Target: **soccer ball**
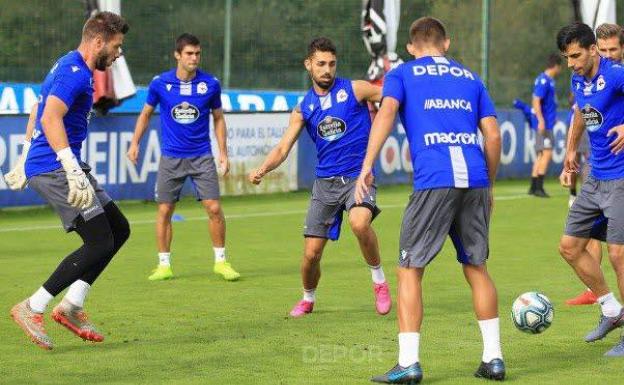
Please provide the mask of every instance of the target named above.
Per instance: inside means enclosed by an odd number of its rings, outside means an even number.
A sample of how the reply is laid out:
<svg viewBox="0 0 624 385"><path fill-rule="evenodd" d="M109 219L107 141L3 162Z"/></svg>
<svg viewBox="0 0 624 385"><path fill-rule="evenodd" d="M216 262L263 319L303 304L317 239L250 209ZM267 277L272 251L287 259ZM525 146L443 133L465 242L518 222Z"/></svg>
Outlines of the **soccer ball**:
<svg viewBox="0 0 624 385"><path fill-rule="evenodd" d="M514 325L520 330L527 333L537 334L541 333L551 325L554 315L554 309L549 299L543 294L536 292L526 292L518 297L513 304L511 314Z"/></svg>

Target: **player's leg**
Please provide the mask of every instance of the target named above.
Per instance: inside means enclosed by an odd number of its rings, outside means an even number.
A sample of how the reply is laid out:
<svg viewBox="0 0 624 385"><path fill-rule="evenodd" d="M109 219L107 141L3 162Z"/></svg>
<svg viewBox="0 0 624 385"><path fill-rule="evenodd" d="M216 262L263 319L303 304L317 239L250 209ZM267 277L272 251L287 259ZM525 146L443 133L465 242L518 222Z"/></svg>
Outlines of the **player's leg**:
<svg viewBox="0 0 624 385"><path fill-rule="evenodd" d="M397 302L398 306L399 336L399 357L397 365L384 374L372 378L373 382L388 383L419 383L423 376L419 360L420 330L423 317L422 290L422 279L426 265L434 259L441 249L449 232L460 196L460 190L454 189L436 189L430 190L415 191L412 195L403 216L399 243L398 294Z"/></svg>
<svg viewBox="0 0 624 385"><path fill-rule="evenodd" d="M102 341L104 337L97 330L93 324L89 322L87 314L83 310L85 299L95 281L101 274L129 237L130 233L130 229L129 224L126 218L117 206L103 190L97 186L97 183L93 178L92 183L96 188L96 193L100 202L104 205L104 212L113 234L113 248L111 253L107 257L100 260L92 267L85 272L81 277L70 285L64 298L52 311L52 318L83 339L97 342Z"/></svg>
<svg viewBox="0 0 624 385"><path fill-rule="evenodd" d="M371 186L367 200L360 206L356 206L354 199L354 194L353 186L348 187L346 206L348 208L349 222L352 230L358 241L363 256L371 271L376 310L379 314L384 315L390 312L392 306L392 302L389 287L385 277L381 263L378 241L377 236L372 226L372 222L380 211L376 205L376 188Z"/></svg>
<svg viewBox="0 0 624 385"><path fill-rule="evenodd" d="M546 145L540 156L538 165L537 174L537 183L536 196L541 197L549 197L544 188L544 179L550 162L552 157L552 145L549 149ZM543 140L547 141L550 139L546 138Z"/></svg>
<svg viewBox="0 0 624 385"><path fill-rule="evenodd" d="M306 236L304 242L304 252L300 269L303 287L303 297L290 312L291 317L300 317L312 312L315 301L315 294L321 275L320 263L323 250L327 242L327 238L311 236Z"/></svg>
<svg viewBox="0 0 624 385"><path fill-rule="evenodd" d="M172 278L173 274L171 266L171 248L173 231L171 218L175 210L175 203L159 202L157 206L157 214L155 227L158 252L159 263L148 278L148 279L153 281L164 280Z"/></svg>
<svg viewBox="0 0 624 385"><path fill-rule="evenodd" d="M237 280L241 275L233 269L230 263L226 261L226 250L225 246L226 230L226 223L220 200L220 191L217 171L214 159L212 155L206 155L187 159L187 173L191 177L197 198L205 209L209 219L209 232L212 242L214 254L214 264L213 271L229 281Z"/></svg>
<svg viewBox="0 0 624 385"><path fill-rule="evenodd" d="M343 192L340 186L342 182L335 178L326 179L318 178L314 183L312 190L312 195L305 221L304 230L304 252L300 269L303 285L303 297L289 313L294 317L300 317L311 312L314 304L316 291L321 273L320 262L323 251L328 239L338 240L339 236L343 207L341 203L341 196Z"/></svg>
<svg viewBox="0 0 624 385"><path fill-rule="evenodd" d="M466 189L462 194L462 198L449 233L457 253L457 259L462 265L464 275L471 288L473 305L482 337L483 349L481 362L475 374L476 377L497 380L503 380L505 376L505 371L500 340L500 320L498 314L498 301L496 289L493 281L489 275L486 266L486 262L489 256L489 251L490 193L488 188Z"/></svg>
<svg viewBox="0 0 624 385"><path fill-rule="evenodd" d="M624 244L618 244L610 243L608 246L609 259L615 271L620 294L620 298L624 298ZM624 357L624 335L617 344L605 354L606 356L617 357ZM619 319L615 322L620 326L624 325L624 310L619 313Z"/></svg>
<svg viewBox="0 0 624 385"><path fill-rule="evenodd" d="M536 157L533 164L531 174L531 184L528 193L530 195L534 195L536 190L537 190L538 184L538 168L541 155L541 151L536 153Z"/></svg>
<svg viewBox="0 0 624 385"><path fill-rule="evenodd" d="M205 209L209 219L209 232L212 242L215 260L213 269L215 273L221 275L225 280L232 281L240 278L240 274L233 269L230 263L226 261L225 237L226 235L226 223L224 214L219 200L215 199L205 199L201 201L203 206Z"/></svg>
<svg viewBox="0 0 624 385"><path fill-rule="evenodd" d="M155 229L158 252L158 265L152 272L148 279L153 281L164 280L172 278L173 274L171 266L171 247L173 231L171 219L175 209L175 205L178 200L185 180L187 175L184 166L185 160L180 158L175 158L162 156L160 160L158 169L155 193L155 199L158 204Z"/></svg>

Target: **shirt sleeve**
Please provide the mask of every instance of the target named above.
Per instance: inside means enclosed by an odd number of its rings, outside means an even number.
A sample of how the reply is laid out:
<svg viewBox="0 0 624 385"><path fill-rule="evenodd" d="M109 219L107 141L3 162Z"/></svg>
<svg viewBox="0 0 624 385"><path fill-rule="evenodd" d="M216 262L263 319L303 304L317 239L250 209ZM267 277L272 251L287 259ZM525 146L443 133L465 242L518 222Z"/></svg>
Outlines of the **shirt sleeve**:
<svg viewBox="0 0 624 385"><path fill-rule="evenodd" d="M213 110L220 109L222 108L221 95L221 91L220 82L215 80L214 85L215 91L212 96L210 103L210 108Z"/></svg>
<svg viewBox="0 0 624 385"><path fill-rule="evenodd" d="M397 100L401 105L404 100L404 88L402 79L400 73L400 67L397 67L386 75L384 79L383 91L382 92L383 98L387 97L391 97Z"/></svg>
<svg viewBox="0 0 624 385"><path fill-rule="evenodd" d="M621 93L624 94L624 67L623 67L619 65L614 65L612 68L613 76L616 89Z"/></svg>
<svg viewBox="0 0 624 385"><path fill-rule="evenodd" d="M149 106L155 107L157 106L159 102L159 98L156 84L158 80L158 78L154 78L151 82L149 86L148 93L146 100L146 104L151 105Z"/></svg>
<svg viewBox="0 0 624 385"><path fill-rule="evenodd" d="M86 91L86 86L90 84L81 71L83 70L73 72L69 67L65 68L59 69L59 73L55 78L48 95L54 95L63 101L68 108L72 106L77 97L82 93Z"/></svg>
<svg viewBox="0 0 624 385"><path fill-rule="evenodd" d="M543 98L546 96L548 88L548 81L544 78L541 77L537 79L534 86L533 93L534 96L539 98Z"/></svg>
<svg viewBox="0 0 624 385"><path fill-rule="evenodd" d="M493 103L485 86L481 82L480 86L479 99L479 105L478 118L479 120L485 117L491 116L496 117L496 111Z"/></svg>

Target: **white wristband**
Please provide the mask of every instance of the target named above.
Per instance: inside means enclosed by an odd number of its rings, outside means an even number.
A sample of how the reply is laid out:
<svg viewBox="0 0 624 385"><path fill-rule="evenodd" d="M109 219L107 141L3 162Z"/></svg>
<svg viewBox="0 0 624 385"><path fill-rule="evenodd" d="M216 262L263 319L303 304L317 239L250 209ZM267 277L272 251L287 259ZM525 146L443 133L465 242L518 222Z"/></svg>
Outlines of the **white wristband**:
<svg viewBox="0 0 624 385"><path fill-rule="evenodd" d="M57 160L61 161L61 163L65 163L68 162L74 166L75 167L80 168L79 164L70 147L66 147L56 152L57 156Z"/></svg>

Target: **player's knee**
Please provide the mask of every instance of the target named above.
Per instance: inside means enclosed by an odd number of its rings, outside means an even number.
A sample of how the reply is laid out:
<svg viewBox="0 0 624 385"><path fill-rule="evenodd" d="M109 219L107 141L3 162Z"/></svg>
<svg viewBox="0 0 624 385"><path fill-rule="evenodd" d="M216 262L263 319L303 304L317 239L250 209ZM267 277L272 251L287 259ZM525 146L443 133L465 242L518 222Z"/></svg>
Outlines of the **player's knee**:
<svg viewBox="0 0 624 385"><path fill-rule="evenodd" d="M316 264L320 263L322 252L319 250L312 249L308 250L305 250L304 254L304 258L307 262L312 264Z"/></svg>
<svg viewBox="0 0 624 385"><path fill-rule="evenodd" d="M221 219L222 215L221 205L217 202L216 202L205 206L207 214L211 220L214 219Z"/></svg>
<svg viewBox="0 0 624 385"><path fill-rule="evenodd" d="M170 219L174 211L175 206L174 205L166 204L159 204L158 209L158 216L162 219Z"/></svg>
<svg viewBox="0 0 624 385"><path fill-rule="evenodd" d="M581 250L568 240L562 239L559 245L559 253L566 261L571 262L575 261L579 256Z"/></svg>
<svg viewBox="0 0 624 385"><path fill-rule="evenodd" d="M369 232L370 228L370 223L368 220L357 218L359 219L351 219L350 221L350 225L352 230L355 235L359 237L364 236Z"/></svg>

